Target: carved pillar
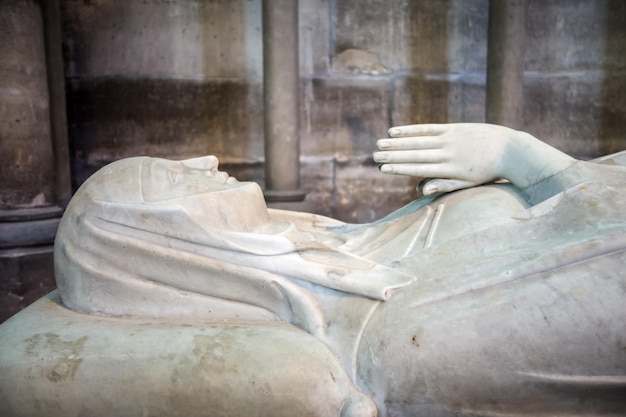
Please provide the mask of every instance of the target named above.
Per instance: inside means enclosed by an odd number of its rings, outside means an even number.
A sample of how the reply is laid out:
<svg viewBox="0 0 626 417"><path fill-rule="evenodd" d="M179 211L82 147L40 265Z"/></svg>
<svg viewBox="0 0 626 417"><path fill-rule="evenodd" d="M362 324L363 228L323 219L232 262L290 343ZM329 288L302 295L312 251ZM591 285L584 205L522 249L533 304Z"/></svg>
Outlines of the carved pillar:
<svg viewBox="0 0 626 417"><path fill-rule="evenodd" d="M267 201L300 201L304 199L305 194L300 188L299 169L299 71L298 38L298 0L263 0L263 57L264 103L265 159L266 187L265 194Z"/></svg>
<svg viewBox="0 0 626 417"><path fill-rule="evenodd" d="M3 161L0 165L0 177L2 181L1 210L27 209L54 205L56 201L53 151L51 142L48 91L42 13L39 5L36 1L14 0L0 1L0 17L3 29L0 33L0 54L3 58L0 62L0 92L2 96L0 112L3 121L0 125L0 157Z"/></svg>
<svg viewBox="0 0 626 417"><path fill-rule="evenodd" d="M52 245L63 208L58 204L60 199L67 200L71 191L69 183L69 169L67 154L67 137L64 133L65 108L63 86L58 84L63 82L62 68L55 68L56 95L63 101L55 100L55 111L51 113L47 63L44 30L44 13L39 2L32 0L1 0L0 5L0 104L0 272L0 321L15 312L54 287L52 264ZM56 53L60 53L60 28L58 18L58 2L46 0L45 11L57 13ZM51 115L57 120L53 125L58 136L52 136ZM60 169L56 166L55 153L61 162ZM55 65L63 65L57 55ZM55 147L54 140L62 144ZM63 184L60 190L59 179Z"/></svg>
<svg viewBox="0 0 626 417"><path fill-rule="evenodd" d="M523 127L523 83L525 40L526 0L490 0L489 5L487 78L486 122L493 123L519 129Z"/></svg>
<svg viewBox="0 0 626 417"><path fill-rule="evenodd" d="M50 124L55 170L56 200L58 204L65 207L72 195L71 175L70 167L65 88L65 79L62 46L61 14L59 0L45 0L40 2L43 8L45 48L50 109Z"/></svg>

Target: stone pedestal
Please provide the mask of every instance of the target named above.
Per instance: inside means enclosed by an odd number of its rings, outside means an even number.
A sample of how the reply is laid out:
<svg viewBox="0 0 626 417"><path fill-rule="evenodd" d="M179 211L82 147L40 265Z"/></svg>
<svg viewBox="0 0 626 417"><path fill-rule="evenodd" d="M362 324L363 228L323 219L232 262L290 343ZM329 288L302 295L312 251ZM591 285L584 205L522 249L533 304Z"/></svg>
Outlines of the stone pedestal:
<svg viewBox="0 0 626 417"><path fill-rule="evenodd" d="M0 326L0 414L4 417L46 417L76 415L103 416L167 416L182 415L205 416L263 416L284 417L298 415L329 417L371 416L376 413L374 404L357 390L331 351L317 339L295 327L281 322L252 323L238 322L172 322L144 319L126 319L94 316L73 312L62 305L56 291L30 306Z"/></svg>

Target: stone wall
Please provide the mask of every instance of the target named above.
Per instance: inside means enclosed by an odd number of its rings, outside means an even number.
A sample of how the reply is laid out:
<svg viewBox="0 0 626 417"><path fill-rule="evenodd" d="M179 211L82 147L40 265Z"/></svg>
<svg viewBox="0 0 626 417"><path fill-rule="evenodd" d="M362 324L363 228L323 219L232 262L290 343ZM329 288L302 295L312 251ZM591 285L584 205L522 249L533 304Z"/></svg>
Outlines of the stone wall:
<svg viewBox="0 0 626 417"><path fill-rule="evenodd" d="M121 157L140 154L180 158L213 152L234 175L263 183L261 0L203 1L115 0L64 0L63 4L69 113L76 184L103 164ZM376 139L385 135L388 126L412 123L484 122L485 80L488 0L411 1L407 0L300 0L301 144L302 183L309 194L303 208L349 221L368 221L380 217L415 197L415 179L381 176L370 156ZM626 64L626 4L616 0L594 1L574 0L547 2L528 0L524 120L527 130L577 157L586 158L626 148L624 111L626 106L624 68Z"/></svg>
<svg viewBox="0 0 626 417"><path fill-rule="evenodd" d="M51 77L62 72L50 71L55 62L62 69L60 48L51 48L49 39L56 36L60 47L58 24L55 29L44 25L52 15L52 0L43 5L35 0L2 0L0 4L0 322L55 288L52 266L53 241L63 210L61 206L69 193L69 165L67 161L67 134L63 138L63 146L57 146L63 126L58 125L55 91L63 91L63 77ZM65 164L66 170L56 169Z"/></svg>

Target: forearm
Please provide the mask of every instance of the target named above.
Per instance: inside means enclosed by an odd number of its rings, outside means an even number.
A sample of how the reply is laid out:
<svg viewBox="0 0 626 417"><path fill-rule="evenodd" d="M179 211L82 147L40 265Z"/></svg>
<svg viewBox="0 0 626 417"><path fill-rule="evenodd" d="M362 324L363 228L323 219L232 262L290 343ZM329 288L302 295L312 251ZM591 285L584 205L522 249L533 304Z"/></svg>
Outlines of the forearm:
<svg viewBox="0 0 626 417"><path fill-rule="evenodd" d="M550 179L573 165L577 161L568 155L537 139L528 133L512 130L511 135L507 138L508 142L501 166L502 176L518 187L524 190L527 194L531 203L535 204L567 188L568 184L557 181L550 185ZM548 191L537 194L533 190L540 183L543 189L548 185Z"/></svg>

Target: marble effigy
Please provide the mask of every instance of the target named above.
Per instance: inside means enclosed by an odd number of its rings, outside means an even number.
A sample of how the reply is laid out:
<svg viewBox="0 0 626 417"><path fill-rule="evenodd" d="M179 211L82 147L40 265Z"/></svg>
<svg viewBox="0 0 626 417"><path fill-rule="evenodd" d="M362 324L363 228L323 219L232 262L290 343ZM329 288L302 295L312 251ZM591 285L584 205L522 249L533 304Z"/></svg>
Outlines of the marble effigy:
<svg viewBox="0 0 626 417"><path fill-rule="evenodd" d="M626 181L626 157L622 153L591 162L577 161L525 133L487 124L408 125L390 129L390 138L380 139L374 157L383 172L429 178L421 185L424 196L375 223L352 225L317 215L268 209L256 183L240 183L219 170L214 156L178 161L141 157L117 161L98 172L81 187L66 210L55 243L55 270L58 289L0 326L0 416L137 415L162 416L177 415L366 416L623 415L626 411L626 218L622 196Z"/></svg>

